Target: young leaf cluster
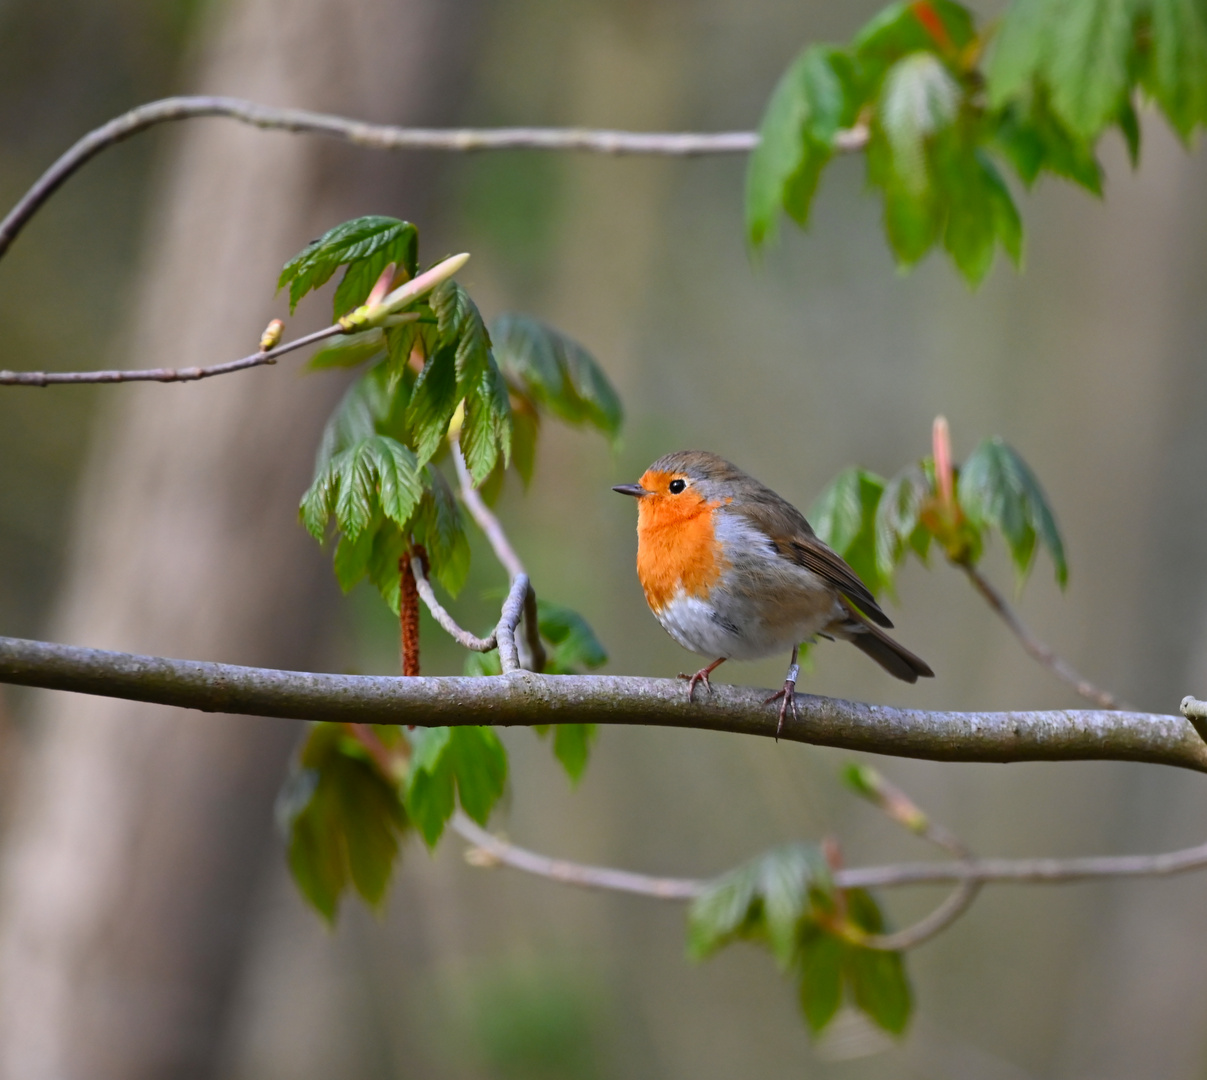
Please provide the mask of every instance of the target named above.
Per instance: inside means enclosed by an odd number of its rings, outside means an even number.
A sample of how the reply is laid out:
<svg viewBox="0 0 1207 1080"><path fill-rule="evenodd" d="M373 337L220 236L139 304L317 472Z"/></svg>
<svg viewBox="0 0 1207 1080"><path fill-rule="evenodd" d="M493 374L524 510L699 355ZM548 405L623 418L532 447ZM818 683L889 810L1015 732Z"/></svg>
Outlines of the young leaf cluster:
<svg viewBox="0 0 1207 1080"><path fill-rule="evenodd" d="M898 1034L906 1028L912 1007L912 997L901 953L873 950L860 943L866 934L882 934L885 922L876 901L865 890L834 888L825 856L819 846L795 844L775 849L721 877L693 902L688 915L688 954L701 960L734 940L748 940L767 946L781 968L796 980L802 1012L810 1030L818 1035L847 1001L887 1032Z"/></svg>
<svg viewBox="0 0 1207 1080"><path fill-rule="evenodd" d="M815 45L805 48L780 79L761 119L759 145L749 162L746 203L749 237L756 248L773 237L780 210L805 228L822 171L832 158L840 131L864 130L868 184L882 195L886 236L900 265L910 266L939 244L971 284L984 278L999 246L1018 264L1023 237L1019 215L1000 169L1007 164L1027 188L1045 171L1101 193L1097 141L1112 127L1121 130L1135 162L1140 151L1136 96L1152 99L1185 142L1207 121L1207 6L1192 0L1013 0L998 23L979 23L969 9L953 0L901 0L882 11L845 46Z"/></svg>
<svg viewBox="0 0 1207 1080"><path fill-rule="evenodd" d="M382 752L388 756L388 769L371 757L365 745L339 724L321 723L313 726L278 803L278 815L287 839L289 868L302 894L327 922L334 923L342 895L350 885L370 906L380 907L400 855L401 842L413 827L430 848L435 846L457 804L482 826L503 792L508 773L507 753L492 728L478 727L418 729L405 733L400 727L377 726L374 730Z"/></svg>
<svg viewBox="0 0 1207 1080"><path fill-rule="evenodd" d="M1068 567L1061 535L1042 487L1021 455L997 436L981 442L961 467L952 469L950 501L936 482L934 461L929 457L906 468L889 480L857 467L849 467L831 481L810 507L808 518L818 535L847 561L874 593L893 592L895 572L911 551L924 562L934 542L954 564L977 564L991 532L1001 533L1015 567L1020 587L1030 573L1040 544L1052 558L1058 584L1067 585Z"/></svg>
<svg viewBox="0 0 1207 1080"><path fill-rule="evenodd" d="M347 333L315 356L312 367L367 365L329 419L320 443L313 482L301 501L303 525L321 542L333 524L339 537L334 552L334 572L345 591L367 576L396 613L399 608L400 560L417 545L425 550L434 577L451 595L458 593L469 571L470 550L460 509L439 466L451 436L457 439L473 481L495 494L508 465L513 462L526 483L531 478L540 413L545 410L572 423L589 424L615 438L622 417L617 395L599 365L581 346L532 318L503 316L496 331L503 346L498 358L482 315L464 287L449 278L371 323L372 328ZM373 215L340 224L312 243L286 265L279 283L290 287L291 306L345 268L335 294L335 316L347 323L349 314L411 280L418 288L417 233L413 224Z"/></svg>

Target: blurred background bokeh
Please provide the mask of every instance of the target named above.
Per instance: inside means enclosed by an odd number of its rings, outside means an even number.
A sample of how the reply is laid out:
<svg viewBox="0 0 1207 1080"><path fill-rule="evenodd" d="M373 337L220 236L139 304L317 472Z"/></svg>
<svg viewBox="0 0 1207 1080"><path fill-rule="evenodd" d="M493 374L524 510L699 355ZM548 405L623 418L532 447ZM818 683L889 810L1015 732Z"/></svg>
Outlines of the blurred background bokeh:
<svg viewBox="0 0 1207 1080"><path fill-rule="evenodd" d="M949 416L958 459L987 434L1007 437L1041 476L1064 530L1073 574L1062 595L1044 558L1018 601L1025 620L1082 671L1145 710L1167 712L1207 682L1207 363L1207 164L1146 115L1141 169L1108 140L1105 200L1050 182L1020 200L1029 235L1024 273L1000 265L975 294L938 258L903 276L893 270L858 160L838 161L824 181L812 228L752 262L743 243L741 159L662 160L538 154L384 155L206 120L152 132L106 153L62 190L0 264L1 368L185 365L242 356L285 303L272 293L278 266L323 228L359 213L394 213L420 225L423 257L472 251L465 282L488 316L518 308L547 319L590 347L617 383L628 411L622 446L547 424L531 491L508 488L499 510L542 595L580 609L610 650L609 671L667 677L693 664L648 615L634 572L634 506L609 492L667 450L699 445L728 456L802 507L851 462L888 474L927 452L931 418ZM911 956L918 1015L900 1045L850 1025L811 1047L789 987L765 953L736 946L698 968L685 961L682 908L468 867L455 837L432 858L413 842L381 918L350 902L329 933L288 882L271 806L300 726L0 688L0 1074L5 1080L622 1077L1200 1078L1207 1070L1207 879L988 890L961 923ZM778 74L805 41L847 38L880 4L717 0L8 0L0 6L0 200L7 206L77 135L137 102L176 92L221 92L402 124L573 124L659 130L751 128ZM380 673L396 669L396 627L372 593L338 597L326 562L294 519L319 432L344 378L287 363L202 384L0 392L0 633L206 659ZM518 842L559 856L670 874L708 876L783 840L836 836L850 865L928 855L837 785L842 753L713 734L607 728L577 791L530 732L507 731L514 782L495 824ZM1199 777L1123 764L963 766L881 759L879 766L982 854L1144 852L1198 841L1207 829L1207 789ZM955 570L908 566L893 613L902 638L939 676L912 688L892 681L851 648L820 647L805 689L860 699L955 709L1077 706L1073 693L1031 662ZM481 544L458 611L469 626L486 625L503 577ZM458 672L462 658L425 625L425 672ZM723 668L725 679L778 685L781 660ZM922 913L939 895L923 889L888 898L898 923ZM1007 590L1013 573L997 549L987 571ZM290 327L305 330L323 317L316 301Z"/></svg>

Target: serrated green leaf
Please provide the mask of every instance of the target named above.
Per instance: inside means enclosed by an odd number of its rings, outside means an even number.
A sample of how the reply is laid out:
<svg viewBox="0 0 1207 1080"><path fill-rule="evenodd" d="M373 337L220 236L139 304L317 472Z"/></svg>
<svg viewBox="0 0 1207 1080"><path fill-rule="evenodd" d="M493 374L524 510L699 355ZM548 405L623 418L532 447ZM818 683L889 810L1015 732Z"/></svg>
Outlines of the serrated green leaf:
<svg viewBox="0 0 1207 1080"><path fill-rule="evenodd" d="M288 860L292 874L304 896L329 923L335 920L341 895L349 881L366 901L375 906L383 900L399 851L399 841L408 823L396 790L375 768L345 745L338 724L316 724L301 754L300 767L283 791L278 810L288 837Z"/></svg>
<svg viewBox="0 0 1207 1080"><path fill-rule="evenodd" d="M395 265L394 277L398 284L415 276L417 270L418 234L414 226L400 221L392 239L383 237L383 242L373 250L353 260L348 260L349 264L333 297L333 317L337 319L365 302L372 288L389 264Z"/></svg>
<svg viewBox="0 0 1207 1080"><path fill-rule="evenodd" d="M590 424L614 440L624 419L619 397L604 371L590 353L574 340L533 317L506 312L495 320L491 328L495 356L504 375L531 401L571 424Z"/></svg>
<svg viewBox="0 0 1207 1080"><path fill-rule="evenodd" d="M758 879L757 863L746 863L709 884L707 889L692 901L688 915L688 954L692 959L702 960L738 936L746 936L757 924L760 914L756 907Z"/></svg>
<svg viewBox="0 0 1207 1080"><path fill-rule="evenodd" d="M491 358L470 387L465 398L464 420L460 434L460 445L470 474L476 484L483 482L499 462L506 464L511 455L512 417L509 392L502 373Z"/></svg>
<svg viewBox="0 0 1207 1080"><path fill-rule="evenodd" d="M1016 451L998 437L982 441L959 470L957 492L959 503L970 522L979 529L998 528L1008 544L1021 583L1030 572L1037 539L1047 548L1054 562L1057 580L1062 588L1067 584L1068 570L1061 536L1043 490L1030 468Z"/></svg>
<svg viewBox="0 0 1207 1080"><path fill-rule="evenodd" d="M1201 0L1147 0L1151 10L1151 73L1147 81L1155 99L1182 140L1187 143L1196 126L1207 124L1207 10Z"/></svg>
<svg viewBox="0 0 1207 1080"><path fill-rule="evenodd" d="M302 500L301 513L303 523L316 539L322 539L328 518L333 512L338 527L349 542L355 544L378 513L404 526L416 508L422 493L415 458L411 451L386 436L372 435L333 455L322 468Z"/></svg>
<svg viewBox="0 0 1207 1080"><path fill-rule="evenodd" d="M284 266L278 282L278 289L288 284L290 288L290 308L291 314L303 296L324 284L340 266L385 255L378 269L378 274L389 261L402 261L417 242L416 228L408 223L387 217L373 215L352 220L336 226L308 245Z"/></svg>
<svg viewBox="0 0 1207 1080"><path fill-rule="evenodd" d="M518 402L512 401L512 461L525 487L530 485L534 471L537 439L539 435L539 418L535 408L527 397L522 397ZM484 490L483 497L490 504ZM499 470L500 482L502 478L502 470Z"/></svg>
<svg viewBox="0 0 1207 1080"><path fill-rule="evenodd" d="M546 664L546 672L554 674L571 674L580 672L582 668L593 669L605 664L609 656L585 619L572 609L538 598L538 626L541 637L555 647Z"/></svg>
<svg viewBox="0 0 1207 1080"><path fill-rule="evenodd" d="M773 237L777 213L783 207L802 228L807 225L809 210L822 170L833 155L833 140L839 128L853 121L855 104L849 58L836 48L814 45L804 50L780 78L767 105L759 129L759 141L749 160L746 184L746 219L750 241L756 248Z"/></svg>
<svg viewBox="0 0 1207 1080"><path fill-rule="evenodd" d="M877 511L885 486L885 481L875 474L855 466L842 471L818 496L810 506L807 517L817 535L844 559L871 590L876 593L891 585L891 574L882 574L877 557Z"/></svg>
<svg viewBox="0 0 1207 1080"><path fill-rule="evenodd" d="M442 445L459 401L457 390L456 355L454 347L442 346L433 353L416 380L406 413L404 423L418 460L422 463L428 462Z"/></svg>
<svg viewBox="0 0 1207 1080"><path fill-rule="evenodd" d="M394 378L387 363L382 361L369 369L349 387L325 426L316 457L316 475L321 472L334 455L378 434L387 435L397 439L402 426L401 419L409 399L409 386Z"/></svg>
<svg viewBox="0 0 1207 1080"><path fill-rule="evenodd" d="M799 963L800 967L799 994L801 1009L811 1034L816 1036L831 1022L841 1006L843 993L843 967L846 956L846 945L834 936L825 932L815 924L810 923L802 930L799 947Z"/></svg>
<svg viewBox="0 0 1207 1080"><path fill-rule="evenodd" d="M423 545L427 550L433 576L450 595L457 596L468 574L471 555L459 506L451 489L440 470L429 463L423 470L423 495L411 525L411 531L416 543Z"/></svg>

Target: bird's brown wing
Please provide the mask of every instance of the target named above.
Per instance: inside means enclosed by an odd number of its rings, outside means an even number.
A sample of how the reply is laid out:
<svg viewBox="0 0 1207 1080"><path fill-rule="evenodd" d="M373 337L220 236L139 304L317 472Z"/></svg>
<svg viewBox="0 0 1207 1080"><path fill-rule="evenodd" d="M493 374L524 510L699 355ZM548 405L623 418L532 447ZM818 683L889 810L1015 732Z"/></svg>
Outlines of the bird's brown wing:
<svg viewBox="0 0 1207 1080"><path fill-rule="evenodd" d="M880 608L867 586L841 557L818 538L801 512L770 490L760 485L761 490L753 497L744 501L742 512L766 534L781 556L813 572L832 585L862 611L871 621L885 628L893 628L893 623Z"/></svg>

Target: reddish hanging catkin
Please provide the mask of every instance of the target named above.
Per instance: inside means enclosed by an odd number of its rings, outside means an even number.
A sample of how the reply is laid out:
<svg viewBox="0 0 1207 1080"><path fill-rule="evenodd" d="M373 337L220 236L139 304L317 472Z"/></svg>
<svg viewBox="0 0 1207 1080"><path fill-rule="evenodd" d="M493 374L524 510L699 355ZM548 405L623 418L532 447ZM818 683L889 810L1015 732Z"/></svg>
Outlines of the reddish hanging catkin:
<svg viewBox="0 0 1207 1080"><path fill-rule="evenodd" d="M400 575L400 623L402 674L406 676L418 676L420 672L419 631L419 598L414 574L411 565L411 558L418 556L426 574L428 563L425 549L418 545L403 554L399 561Z"/></svg>

